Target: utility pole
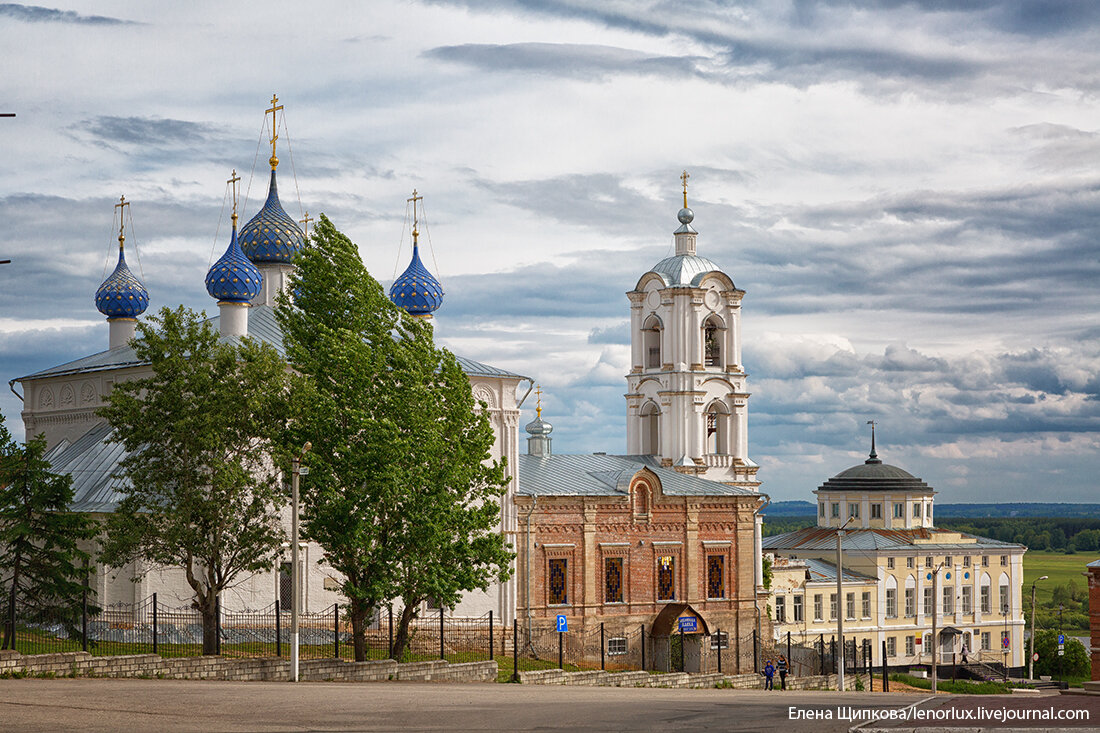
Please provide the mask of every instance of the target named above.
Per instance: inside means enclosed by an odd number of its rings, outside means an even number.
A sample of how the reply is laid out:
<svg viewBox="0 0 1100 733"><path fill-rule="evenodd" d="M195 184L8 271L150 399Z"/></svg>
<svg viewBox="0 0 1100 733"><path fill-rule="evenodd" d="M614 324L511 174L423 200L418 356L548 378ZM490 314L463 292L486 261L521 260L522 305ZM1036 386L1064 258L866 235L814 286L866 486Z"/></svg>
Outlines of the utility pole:
<svg viewBox="0 0 1100 733"><path fill-rule="evenodd" d="M932 677L932 684L931 688L932 694L936 694L937 688L937 656L939 648L937 633L938 585L939 572L943 569L945 563L941 562L933 571L931 575L933 585L932 590L932 621L931 619L932 637L931 641L932 665L931 673Z"/></svg>
<svg viewBox="0 0 1100 733"><path fill-rule="evenodd" d="M842 570L842 539L845 533L845 529L855 517L850 517L838 528L836 538L837 542L836 557L837 583L837 600L836 605L838 650L837 659L838 691L844 692L844 642L843 619L844 614L843 601Z"/></svg>
<svg viewBox="0 0 1100 733"><path fill-rule="evenodd" d="M1028 674L1029 681L1034 681L1034 658L1035 636L1035 623L1036 585L1039 581L1048 579L1048 576L1039 576L1033 583L1031 591L1031 629L1028 660L1029 669Z"/></svg>
<svg viewBox="0 0 1100 733"><path fill-rule="evenodd" d="M299 620L301 604L300 585L301 579L299 549L299 476L304 472L308 473L308 469L303 470L301 466L302 455L311 449L311 442L306 442L303 446L300 454L295 456L292 461L292 523L291 568L292 598L291 631L291 678L293 682L299 682Z"/></svg>

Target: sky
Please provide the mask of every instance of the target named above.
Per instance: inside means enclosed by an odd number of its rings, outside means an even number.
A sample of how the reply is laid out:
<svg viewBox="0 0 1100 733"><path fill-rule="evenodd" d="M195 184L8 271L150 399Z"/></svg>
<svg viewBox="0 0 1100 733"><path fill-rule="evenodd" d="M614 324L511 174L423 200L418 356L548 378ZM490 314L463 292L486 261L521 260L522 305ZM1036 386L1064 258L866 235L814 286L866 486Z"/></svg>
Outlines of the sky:
<svg viewBox="0 0 1100 733"><path fill-rule="evenodd" d="M877 422L879 455L935 486L939 502L1096 501L1100 459L1100 132L1100 4L1060 0L798 0L744 3L673 0L466 0L339 2L146 3L99 0L42 6L0 3L0 113L0 175L0 280L0 374L5 381L107 348L107 325L94 306L93 293L115 263L118 196L132 202L126 228L130 264L150 289L150 312L179 304L216 313L202 277L227 244L226 180L235 168L242 176L242 220L255 214L267 190L265 111L274 92L280 99L280 195L291 216L324 214L357 244L368 270L387 287L411 256L407 199L415 187L422 196L423 258L447 291L435 321L437 339L456 353L536 379L557 452L625 452L625 379L629 358L627 290L671 249L685 168L700 254L718 263L743 291L743 360L749 376L749 450L772 501L807 499L824 480L867 457L870 419ZM0 410L17 436L22 434L19 397L4 389ZM520 425L534 416L528 399Z"/></svg>

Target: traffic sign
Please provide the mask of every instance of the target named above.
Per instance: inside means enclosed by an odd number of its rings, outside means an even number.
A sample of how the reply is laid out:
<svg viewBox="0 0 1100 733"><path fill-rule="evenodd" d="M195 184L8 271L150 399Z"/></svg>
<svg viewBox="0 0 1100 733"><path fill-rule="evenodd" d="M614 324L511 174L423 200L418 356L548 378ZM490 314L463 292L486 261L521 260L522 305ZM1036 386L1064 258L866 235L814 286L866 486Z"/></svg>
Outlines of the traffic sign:
<svg viewBox="0 0 1100 733"><path fill-rule="evenodd" d="M1065 639L1064 634L1059 634L1058 637L1057 641L1059 645L1063 645Z"/></svg>
<svg viewBox="0 0 1100 733"><path fill-rule="evenodd" d="M567 618L565 614L560 614L556 616L557 628L557 632L568 632Z"/></svg>
<svg viewBox="0 0 1100 733"><path fill-rule="evenodd" d="M694 617L680 617L678 620L678 627L681 632L693 632L697 631L697 619Z"/></svg>
<svg viewBox="0 0 1100 733"><path fill-rule="evenodd" d="M1058 656L1064 656L1064 648L1062 647L1061 646L1058 650Z"/></svg>
<svg viewBox="0 0 1100 733"><path fill-rule="evenodd" d="M1006 637L1002 637L1002 644L1003 648L1008 649L1010 646L1010 641L1009 637L1005 636Z"/></svg>
<svg viewBox="0 0 1100 733"><path fill-rule="evenodd" d="M1032 658L1033 661L1038 661L1039 657L1039 655L1036 651L1036 653L1033 653Z"/></svg>

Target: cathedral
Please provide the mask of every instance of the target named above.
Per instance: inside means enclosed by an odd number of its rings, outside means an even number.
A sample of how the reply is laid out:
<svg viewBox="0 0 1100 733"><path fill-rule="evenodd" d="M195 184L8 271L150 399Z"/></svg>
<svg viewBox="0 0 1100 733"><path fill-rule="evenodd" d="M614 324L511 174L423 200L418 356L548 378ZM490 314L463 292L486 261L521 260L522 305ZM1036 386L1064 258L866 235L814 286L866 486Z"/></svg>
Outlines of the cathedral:
<svg viewBox="0 0 1100 733"><path fill-rule="evenodd" d="M737 668L752 669L751 638L763 622L760 510L767 504L748 453L746 373L741 362L741 305L744 294L716 264L698 253L685 171L674 254L645 271L627 296L630 310L632 367L626 377L627 445L623 454L557 455L551 449L553 427L541 418L541 402L526 429L526 451L520 448L521 409L536 385L532 378L458 356L475 398L489 414L496 439L492 454L512 468L499 526L517 554L510 580L465 596L452 613L473 618L492 610L506 625L518 619L531 639L559 628L561 616L577 634L600 632L600 653L635 654L623 640L637 628L651 641L652 666L661 666L673 633L678 633L688 671L707 668L709 649L729 649ZM125 238L120 226L117 266L95 294L95 306L109 321L107 350L17 378L23 390L25 434L45 434L52 469L72 476L75 496L71 509L103 518L120 502L119 464L127 455L97 411L117 382L146 377L151 371L128 346L150 295L127 264ZM209 321L229 341L249 336L284 349L273 308L308 237L279 201L273 119L268 196L259 211L238 231L235 207L229 246L207 273L204 284L219 310ZM180 569L137 565L120 569L96 567L91 582L99 604L138 603L156 591L162 604L188 606L193 594ZM412 259L388 291L392 301L416 317L429 317L443 305L443 288L420 259L414 213ZM223 594L223 609L263 609L280 597L288 607L290 570L280 562L268 572L254 574ZM320 546L303 542L302 604L306 612L341 602L339 578L324 563Z"/></svg>

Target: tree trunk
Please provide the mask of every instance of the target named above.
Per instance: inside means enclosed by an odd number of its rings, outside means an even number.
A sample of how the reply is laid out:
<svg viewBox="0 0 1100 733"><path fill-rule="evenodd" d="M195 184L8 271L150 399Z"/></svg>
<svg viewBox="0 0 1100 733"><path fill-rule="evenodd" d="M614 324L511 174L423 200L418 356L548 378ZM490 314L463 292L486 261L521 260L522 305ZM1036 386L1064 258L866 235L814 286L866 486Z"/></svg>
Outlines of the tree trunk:
<svg viewBox="0 0 1100 733"><path fill-rule="evenodd" d="M417 616L417 609L420 603L408 603L404 608L399 618L399 623L394 638L394 645L392 658L398 661L403 659L410 640L409 629L411 623Z"/></svg>
<svg viewBox="0 0 1100 733"><path fill-rule="evenodd" d="M203 632L203 656L217 655L217 636L218 630L217 607L216 602L217 596L211 589L204 598L200 598L199 605L202 616Z"/></svg>
<svg viewBox="0 0 1100 733"><path fill-rule="evenodd" d="M15 631L15 607L17 596L17 590L21 572L21 555L16 554L13 571L7 609L3 620L4 630L4 639L1 648L6 650L15 648L15 643L14 639Z"/></svg>
<svg viewBox="0 0 1100 733"><path fill-rule="evenodd" d="M365 635L368 620L370 616L370 607L361 600L353 599L350 604L349 611L352 626L354 653L355 662L367 661L367 645Z"/></svg>

